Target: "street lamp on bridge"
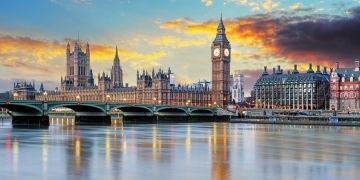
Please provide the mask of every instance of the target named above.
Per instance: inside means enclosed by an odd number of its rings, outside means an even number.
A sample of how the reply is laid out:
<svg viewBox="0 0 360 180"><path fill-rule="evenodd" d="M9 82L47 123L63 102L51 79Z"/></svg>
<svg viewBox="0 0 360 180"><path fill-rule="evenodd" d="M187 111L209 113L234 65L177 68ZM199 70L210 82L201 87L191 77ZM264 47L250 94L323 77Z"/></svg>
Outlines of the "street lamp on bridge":
<svg viewBox="0 0 360 180"><path fill-rule="evenodd" d="M18 96L19 96L17 92L14 92L13 96L15 101L16 99L17 101Z"/></svg>
<svg viewBox="0 0 360 180"><path fill-rule="evenodd" d="M156 99L157 101L156 97L153 97L153 105L157 104L156 103Z"/></svg>
<svg viewBox="0 0 360 180"><path fill-rule="evenodd" d="M108 93L106 96L106 103L108 103L111 97Z"/></svg>
<svg viewBox="0 0 360 180"><path fill-rule="evenodd" d="M77 103L80 104L80 96L78 95L77 94L76 99Z"/></svg>
<svg viewBox="0 0 360 180"><path fill-rule="evenodd" d="M47 98L48 94L46 90L43 94L44 96L44 101L47 102Z"/></svg>

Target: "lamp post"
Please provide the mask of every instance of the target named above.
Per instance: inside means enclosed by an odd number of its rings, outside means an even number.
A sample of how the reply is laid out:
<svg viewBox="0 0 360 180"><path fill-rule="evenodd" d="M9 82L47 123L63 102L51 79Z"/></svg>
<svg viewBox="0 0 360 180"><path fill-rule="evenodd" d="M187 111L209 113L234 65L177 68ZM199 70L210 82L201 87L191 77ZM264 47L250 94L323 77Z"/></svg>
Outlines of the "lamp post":
<svg viewBox="0 0 360 180"><path fill-rule="evenodd" d="M43 94L44 96L44 101L47 102L47 98L48 94L46 90Z"/></svg>
<svg viewBox="0 0 360 180"><path fill-rule="evenodd" d="M108 93L106 96L106 112L108 113L110 109L109 105L109 101L111 97Z"/></svg>
<svg viewBox="0 0 360 180"><path fill-rule="evenodd" d="M80 96L78 95L77 94L76 99L77 103L80 104Z"/></svg>
<svg viewBox="0 0 360 180"><path fill-rule="evenodd" d="M18 96L19 96L17 92L14 92L13 97L14 95L14 100L17 100Z"/></svg>
<svg viewBox="0 0 360 180"><path fill-rule="evenodd" d="M106 103L108 103L111 97L108 93L106 96Z"/></svg>
<svg viewBox="0 0 360 180"><path fill-rule="evenodd" d="M156 99L157 101L156 97L153 97L152 101L153 99L153 110L155 113L155 109Z"/></svg>
<svg viewBox="0 0 360 180"><path fill-rule="evenodd" d="M156 97L153 97L153 105L155 105L156 99L157 101Z"/></svg>

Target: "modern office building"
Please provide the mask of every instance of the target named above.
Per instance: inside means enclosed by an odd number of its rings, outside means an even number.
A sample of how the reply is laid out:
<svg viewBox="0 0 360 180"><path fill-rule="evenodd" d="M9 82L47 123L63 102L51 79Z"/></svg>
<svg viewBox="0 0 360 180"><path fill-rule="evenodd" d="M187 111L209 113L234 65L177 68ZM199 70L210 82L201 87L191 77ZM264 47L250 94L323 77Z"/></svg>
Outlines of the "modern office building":
<svg viewBox="0 0 360 180"><path fill-rule="evenodd" d="M280 66L273 68L273 73L269 74L265 65L264 70L254 85L255 104L257 108L276 109L300 109L304 110L323 109L329 109L330 87L329 89L330 84L329 79L330 77L325 66L323 72L320 70L320 66L317 66L317 70L314 72L312 68L312 64L310 64L306 73L300 73L295 64L292 72L284 73Z"/></svg>

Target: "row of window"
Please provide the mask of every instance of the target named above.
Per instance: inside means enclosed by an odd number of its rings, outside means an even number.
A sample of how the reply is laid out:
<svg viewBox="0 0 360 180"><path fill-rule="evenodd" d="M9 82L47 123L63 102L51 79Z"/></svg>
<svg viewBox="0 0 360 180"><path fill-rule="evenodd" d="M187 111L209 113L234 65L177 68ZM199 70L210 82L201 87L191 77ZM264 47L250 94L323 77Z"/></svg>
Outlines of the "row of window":
<svg viewBox="0 0 360 180"><path fill-rule="evenodd" d="M351 86L344 85L346 86L340 86L340 90L359 90L359 85L354 85L356 86L350 85ZM337 88L336 84L335 86L334 84L332 87L333 90L336 90Z"/></svg>

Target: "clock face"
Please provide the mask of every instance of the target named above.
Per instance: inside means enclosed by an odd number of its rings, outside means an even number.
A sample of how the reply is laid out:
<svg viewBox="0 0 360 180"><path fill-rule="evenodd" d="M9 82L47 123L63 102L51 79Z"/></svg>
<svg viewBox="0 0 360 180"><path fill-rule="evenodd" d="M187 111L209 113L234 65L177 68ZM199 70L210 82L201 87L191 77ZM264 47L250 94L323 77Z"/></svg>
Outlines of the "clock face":
<svg viewBox="0 0 360 180"><path fill-rule="evenodd" d="M219 56L220 54L220 50L221 49L218 48L214 49L213 54L215 56Z"/></svg>
<svg viewBox="0 0 360 180"><path fill-rule="evenodd" d="M224 51L225 56L229 56L230 54L229 48L228 50L227 47Z"/></svg>

